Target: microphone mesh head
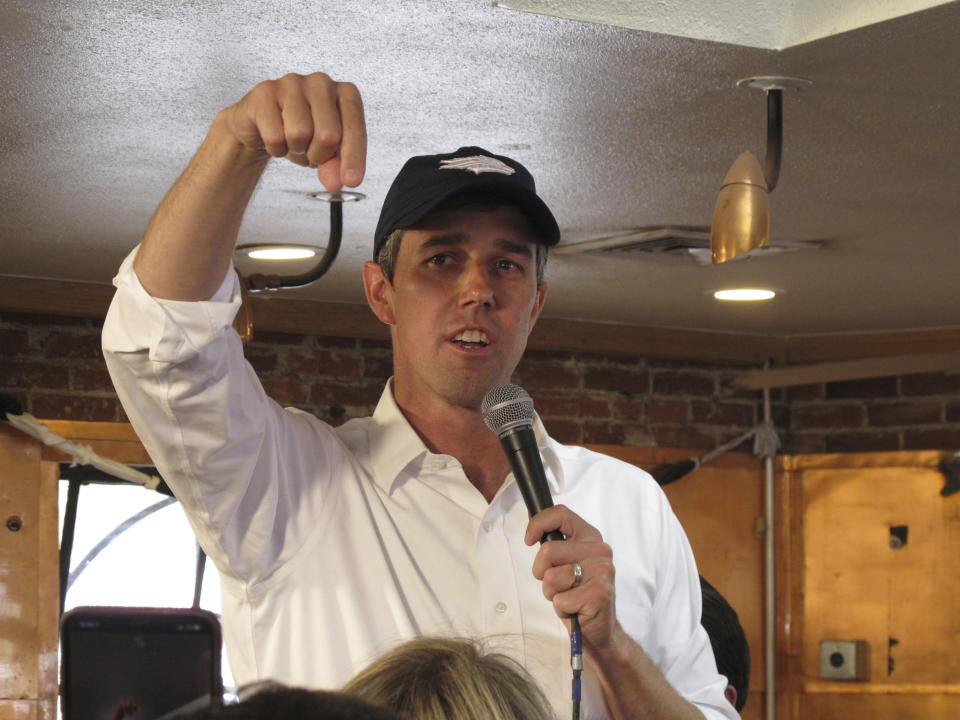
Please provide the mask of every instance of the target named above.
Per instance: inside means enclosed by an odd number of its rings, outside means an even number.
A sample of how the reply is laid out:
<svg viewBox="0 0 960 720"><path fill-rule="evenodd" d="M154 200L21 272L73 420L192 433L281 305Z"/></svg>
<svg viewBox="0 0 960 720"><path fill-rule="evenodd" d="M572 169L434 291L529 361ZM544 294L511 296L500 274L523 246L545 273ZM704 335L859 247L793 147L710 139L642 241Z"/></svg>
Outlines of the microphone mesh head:
<svg viewBox="0 0 960 720"><path fill-rule="evenodd" d="M488 391L483 400L481 408L483 419L488 428L499 436L510 429L519 425L532 425L534 414L534 405L533 401L526 391L517 385L509 384L501 384Z"/></svg>

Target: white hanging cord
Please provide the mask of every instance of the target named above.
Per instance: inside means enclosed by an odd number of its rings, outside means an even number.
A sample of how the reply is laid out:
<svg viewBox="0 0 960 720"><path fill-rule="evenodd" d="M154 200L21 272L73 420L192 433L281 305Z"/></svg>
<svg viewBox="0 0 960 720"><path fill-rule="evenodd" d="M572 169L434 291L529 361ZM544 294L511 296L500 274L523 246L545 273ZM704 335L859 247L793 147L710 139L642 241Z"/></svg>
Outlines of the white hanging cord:
<svg viewBox="0 0 960 720"><path fill-rule="evenodd" d="M92 466L111 476L146 487L147 489L156 490L161 481L160 477L140 472L122 463L99 456L90 446L74 442L55 433L28 413L16 414L12 412L6 412L6 420L16 428L45 444L71 456L73 466L79 464Z"/></svg>

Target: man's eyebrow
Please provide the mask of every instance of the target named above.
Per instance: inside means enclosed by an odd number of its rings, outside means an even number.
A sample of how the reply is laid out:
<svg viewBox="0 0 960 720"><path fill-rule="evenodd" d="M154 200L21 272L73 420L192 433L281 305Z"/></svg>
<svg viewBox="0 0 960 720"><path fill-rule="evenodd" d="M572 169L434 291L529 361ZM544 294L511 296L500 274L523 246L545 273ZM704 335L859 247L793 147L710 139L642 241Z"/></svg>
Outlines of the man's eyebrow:
<svg viewBox="0 0 960 720"><path fill-rule="evenodd" d="M506 240L498 240L497 245L504 251L522 255L528 257L532 257L533 253L532 248L532 243L525 243Z"/></svg>
<svg viewBox="0 0 960 720"><path fill-rule="evenodd" d="M431 249L439 247L446 247L465 244L470 240L470 236L465 233L454 233L440 233L432 236L421 244L421 249ZM533 257L532 243L526 242L519 242L505 239L497 240L497 246L503 251L528 257Z"/></svg>
<svg viewBox="0 0 960 720"><path fill-rule="evenodd" d="M432 236L421 245L421 248L429 248L440 247L463 244L469 240L469 236L463 233L441 233Z"/></svg>

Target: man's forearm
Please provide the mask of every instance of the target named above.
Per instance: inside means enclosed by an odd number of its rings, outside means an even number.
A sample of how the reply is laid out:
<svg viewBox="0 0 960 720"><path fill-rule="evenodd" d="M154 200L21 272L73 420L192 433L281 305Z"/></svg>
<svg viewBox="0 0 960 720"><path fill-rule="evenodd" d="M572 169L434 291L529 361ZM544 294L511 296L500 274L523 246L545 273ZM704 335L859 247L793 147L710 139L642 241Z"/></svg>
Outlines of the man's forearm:
<svg viewBox="0 0 960 720"><path fill-rule="evenodd" d="M134 265L138 278L146 290L155 297L178 300L205 300L214 293L228 268L245 209L269 158L266 154L254 155L225 130L224 112L220 112L207 136L188 166L161 203L148 226Z"/></svg>
<svg viewBox="0 0 960 720"><path fill-rule="evenodd" d="M618 627L610 647L598 652L588 652L588 659L598 675L608 709L615 720L633 720L639 716L649 720L704 720L701 712L676 692L653 662L638 644Z"/></svg>

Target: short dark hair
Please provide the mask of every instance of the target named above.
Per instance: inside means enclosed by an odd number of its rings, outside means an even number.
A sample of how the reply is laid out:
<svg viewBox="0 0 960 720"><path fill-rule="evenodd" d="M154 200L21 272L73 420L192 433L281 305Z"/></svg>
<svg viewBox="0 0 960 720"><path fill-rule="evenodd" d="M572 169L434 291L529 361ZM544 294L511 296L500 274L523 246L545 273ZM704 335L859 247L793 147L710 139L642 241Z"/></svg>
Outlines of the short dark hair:
<svg viewBox="0 0 960 720"><path fill-rule="evenodd" d="M479 191L462 193L440 204L435 211L455 209L488 211L513 204L509 198L500 194ZM392 283L399 251L400 242L405 229L396 229L391 232L384 241L377 256L377 260L385 277ZM542 242L537 242L535 253L536 275L538 288L543 284L548 251L548 246Z"/></svg>
<svg viewBox="0 0 960 720"><path fill-rule="evenodd" d="M701 575L700 579L702 595L702 624L708 634L719 672L727 677L728 683L736 689L737 701L735 707L738 712L743 708L748 696L751 663L749 647L737 614L722 595Z"/></svg>
<svg viewBox="0 0 960 720"><path fill-rule="evenodd" d="M258 691L236 704L212 707L190 716L190 720L366 720L398 720L395 714L387 709L374 706L356 697L340 692L313 690L270 683L268 687Z"/></svg>

